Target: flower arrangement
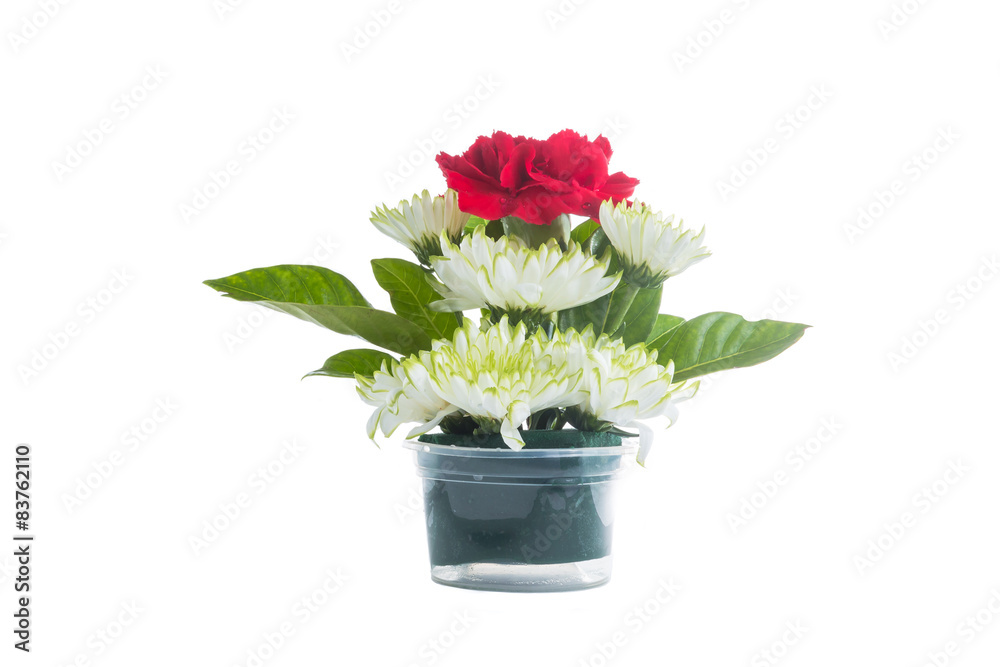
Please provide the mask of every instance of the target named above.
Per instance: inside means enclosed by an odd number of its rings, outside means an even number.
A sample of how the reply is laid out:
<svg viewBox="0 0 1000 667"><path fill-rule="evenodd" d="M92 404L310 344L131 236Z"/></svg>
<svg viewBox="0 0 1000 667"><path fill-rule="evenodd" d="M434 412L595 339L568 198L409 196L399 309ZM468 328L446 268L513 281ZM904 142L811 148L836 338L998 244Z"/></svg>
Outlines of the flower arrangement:
<svg viewBox="0 0 1000 667"><path fill-rule="evenodd" d="M391 436L401 424L413 425L407 437L418 437L436 428L447 434L497 435L509 449L522 449L526 431L555 431L569 427L585 433L639 434L639 463L645 460L654 436L646 421L663 416L670 425L677 419L677 404L695 395L700 375L766 362L801 338L806 325L766 320L750 322L735 314L714 312L690 319L658 313L664 283L709 256L704 234L631 198L639 181L620 172L609 174L610 144L603 136L592 140L566 129L542 141L498 132L480 138L461 155L441 154L436 158L449 188L438 197L426 190L394 207L378 207L370 217L376 228L411 250L418 262L378 258L371 262L376 280L388 293L393 312L375 309L346 277L320 266L282 265L243 272L205 283L235 300L256 302L342 334L360 337L380 349L350 349L335 354L309 375L354 379L360 398L374 409L368 422L368 437Z"/></svg>

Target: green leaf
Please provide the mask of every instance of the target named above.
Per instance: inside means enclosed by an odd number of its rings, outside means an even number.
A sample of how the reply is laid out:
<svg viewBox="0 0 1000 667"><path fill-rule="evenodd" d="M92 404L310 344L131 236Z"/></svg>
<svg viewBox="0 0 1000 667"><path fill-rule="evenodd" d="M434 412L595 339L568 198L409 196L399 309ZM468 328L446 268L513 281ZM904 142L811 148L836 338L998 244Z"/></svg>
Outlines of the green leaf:
<svg viewBox="0 0 1000 667"><path fill-rule="evenodd" d="M375 371L381 369L383 362L390 363L394 360L392 356L380 351L368 349L349 349L341 352L327 359L322 368L315 370L303 377L320 376L354 379L356 373L368 377L372 377Z"/></svg>
<svg viewBox="0 0 1000 667"><path fill-rule="evenodd" d="M619 309L626 307L623 302L625 298L624 292L617 287L614 291L586 304L560 311L557 315L557 326L562 332L571 328L582 332L588 325L593 327L595 334L599 335L603 332L613 305Z"/></svg>
<svg viewBox="0 0 1000 667"><path fill-rule="evenodd" d="M326 304L342 306L367 306L371 305L348 278L324 267L304 265L280 265L250 270L219 279L203 281L207 285L229 297L241 301L274 301L309 304Z"/></svg>
<svg viewBox="0 0 1000 667"><path fill-rule="evenodd" d="M419 326L395 314L367 307L300 304L282 302L264 301L259 304L292 315L300 319L311 322L335 332L359 337L379 347L407 356L431 348L431 340Z"/></svg>
<svg viewBox="0 0 1000 667"><path fill-rule="evenodd" d="M593 327L595 333L600 334L606 320L611 299L611 294L600 297L592 302L557 312L557 326L560 331L565 331L572 328L581 333L589 325Z"/></svg>
<svg viewBox="0 0 1000 667"><path fill-rule="evenodd" d="M623 323L624 330L622 335L623 343L628 346L645 341L656 321L661 300L662 290L662 285L656 288L649 289L645 288L639 290L625 316Z"/></svg>
<svg viewBox="0 0 1000 667"><path fill-rule="evenodd" d="M596 257L602 257L607 248L611 246L610 241L603 229L595 229L588 239L585 249L592 255ZM609 272L617 272L617 253L614 253L615 262L613 266L609 267Z"/></svg>
<svg viewBox="0 0 1000 667"><path fill-rule="evenodd" d="M318 267L286 265L248 271L221 279L204 281L207 285L229 297L240 301L253 302L316 324L341 334L358 336L377 346L406 355L430 348L431 340L420 327L397 315L372 308L350 281L332 271Z"/></svg>
<svg viewBox="0 0 1000 667"><path fill-rule="evenodd" d="M485 232L488 237L494 240L499 240L504 234L504 227L502 219L487 221L485 228Z"/></svg>
<svg viewBox="0 0 1000 667"><path fill-rule="evenodd" d="M738 315L720 312L713 312L695 318L679 325L669 333L660 335L668 339L659 347L658 360L661 365L672 359L675 365L674 381L681 381L714 372L735 368L752 366L773 358L796 342L803 334L808 325L766 320L750 322Z"/></svg>
<svg viewBox="0 0 1000 667"><path fill-rule="evenodd" d="M563 331L572 328L582 332L588 324L592 326L597 335L605 332L605 325L609 320L618 318L621 308L629 307L629 285L620 282L613 292L588 303L557 313L557 327ZM607 252L609 259L606 275L613 275L619 272L617 254L611 246L606 234L599 227L592 234L583 246L586 252L599 258L603 258Z"/></svg>
<svg viewBox="0 0 1000 667"><path fill-rule="evenodd" d="M507 237L517 237L524 241L528 247L537 248L545 244L548 240L553 239L558 243L559 247L565 249L570 236L570 229L571 223L568 215L564 214L558 216L547 224L533 224L515 216L507 216L502 218L503 232Z"/></svg>
<svg viewBox="0 0 1000 667"><path fill-rule="evenodd" d="M584 247L588 240L596 230L600 228L600 225L592 219L588 219L588 220L578 225L571 231L570 238L574 241Z"/></svg>
<svg viewBox="0 0 1000 667"><path fill-rule="evenodd" d="M685 322L684 318L666 314L658 314L651 330L647 337L646 341L647 347L654 349L658 349L667 342L675 329Z"/></svg>
<svg viewBox="0 0 1000 667"><path fill-rule="evenodd" d="M471 214L463 230L463 235L471 234L477 226L487 225L487 221L480 217Z"/></svg>
<svg viewBox="0 0 1000 667"><path fill-rule="evenodd" d="M458 328L458 321L453 313L432 311L427 305L442 298L428 281L426 271L417 265L401 259L372 259L373 274L380 286L388 292L393 309L397 314L419 326L430 338L451 340L453 332Z"/></svg>
<svg viewBox="0 0 1000 667"><path fill-rule="evenodd" d="M603 332L608 334L613 338L622 338L626 316L641 288L637 286L620 282L612 293L606 317L599 330L595 324L595 331L599 334Z"/></svg>
<svg viewBox="0 0 1000 667"><path fill-rule="evenodd" d="M589 324L596 334L606 333L617 338L623 338L628 345L645 340L654 322L659 306L662 288L648 289L633 288L628 284L620 283L613 292L586 304L562 311L557 314L557 326L562 331L572 328L582 332Z"/></svg>

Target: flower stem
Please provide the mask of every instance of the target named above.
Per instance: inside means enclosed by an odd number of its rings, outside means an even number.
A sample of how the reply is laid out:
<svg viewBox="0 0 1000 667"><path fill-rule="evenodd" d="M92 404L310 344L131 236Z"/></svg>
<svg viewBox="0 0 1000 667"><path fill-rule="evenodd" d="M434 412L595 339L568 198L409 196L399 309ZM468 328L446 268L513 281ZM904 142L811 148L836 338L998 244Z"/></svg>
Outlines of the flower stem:
<svg viewBox="0 0 1000 667"><path fill-rule="evenodd" d="M622 324L640 288L639 286L631 283L622 283L612 293L608 308L608 312L602 332L612 336L619 328Z"/></svg>

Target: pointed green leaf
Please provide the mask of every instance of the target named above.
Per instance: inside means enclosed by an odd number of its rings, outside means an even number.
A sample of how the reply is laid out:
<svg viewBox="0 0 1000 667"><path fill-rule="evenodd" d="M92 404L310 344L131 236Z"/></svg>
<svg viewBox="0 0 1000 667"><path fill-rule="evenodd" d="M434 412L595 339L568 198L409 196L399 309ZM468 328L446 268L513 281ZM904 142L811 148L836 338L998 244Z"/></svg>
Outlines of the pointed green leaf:
<svg viewBox="0 0 1000 667"><path fill-rule="evenodd" d="M588 220L578 225L571 231L570 238L574 241L584 247L588 240L595 231L600 228L599 224L593 220L588 219Z"/></svg>
<svg viewBox="0 0 1000 667"><path fill-rule="evenodd" d="M372 377L375 371L381 369L383 363L391 363L395 358L381 351L368 349L349 349L341 352L328 358L322 368L315 370L303 377L320 376L354 379L356 373L368 377Z"/></svg>
<svg viewBox="0 0 1000 667"><path fill-rule="evenodd" d="M415 324L395 314L367 307L300 304L282 302L264 301L259 304L313 323L338 333L359 337L379 347L407 356L431 348L431 340L423 330Z"/></svg>
<svg viewBox="0 0 1000 667"><path fill-rule="evenodd" d="M241 301L276 301L309 304L326 304L342 306L371 306L348 278L324 267L303 265L281 265L250 270L219 279L203 281L205 284L233 299Z"/></svg>
<svg viewBox="0 0 1000 667"><path fill-rule="evenodd" d="M658 349L664 345L677 327L685 322L684 318L666 314L658 314L655 322L646 340L647 347L651 349Z"/></svg>
<svg viewBox="0 0 1000 667"><path fill-rule="evenodd" d="M623 342L627 347L636 343L645 341L656 321L662 294L662 286L656 288L646 289L640 289L636 295L623 320L624 331L622 337Z"/></svg>
<svg viewBox="0 0 1000 667"><path fill-rule="evenodd" d="M598 228L589 236L586 248L592 256L601 257L607 248L611 246L610 241L603 229Z"/></svg>
<svg viewBox="0 0 1000 667"><path fill-rule="evenodd" d="M586 304L562 311L557 314L557 326L562 331L572 328L582 332L589 324L596 334L606 333L614 337L623 337L628 345L643 341L653 325L659 306L662 288L646 289L636 288L635 292L628 284L620 283L613 292ZM619 322L613 332L609 329L614 326L614 322Z"/></svg>
<svg viewBox="0 0 1000 667"><path fill-rule="evenodd" d="M487 225L487 221L480 217L471 214L463 230L463 235L471 234L477 226Z"/></svg>
<svg viewBox="0 0 1000 667"><path fill-rule="evenodd" d="M565 331L571 329L581 332L589 325L593 327L596 334L600 333L606 320L611 298L610 294L599 298L592 302L557 312L557 326L560 331Z"/></svg>
<svg viewBox="0 0 1000 667"><path fill-rule="evenodd" d="M393 309L397 314L420 327L430 338L450 340L458 325L457 319L453 313L432 311L427 304L442 298L429 282L425 270L413 263L400 259L376 259L371 262L375 277L380 286L388 292Z"/></svg>
<svg viewBox="0 0 1000 667"><path fill-rule="evenodd" d="M586 304L561 311L557 314L557 326L562 332L571 328L582 332L588 325L593 327L594 332L599 336L603 331L613 304L617 307L625 307L622 303L623 294L616 287L614 291Z"/></svg>
<svg viewBox="0 0 1000 667"><path fill-rule="evenodd" d="M808 325L766 320L750 322L738 315L720 312L713 312L695 318L681 324L672 330L673 334L664 334L668 339L659 347L658 362L664 364L673 359L675 366L674 381L680 381L727 369L752 366L773 358L796 342L803 334Z"/></svg>
<svg viewBox="0 0 1000 667"><path fill-rule="evenodd" d="M204 281L207 285L229 297L240 301L253 302L316 324L341 334L358 336L380 347L406 355L430 348L430 338L420 327L397 315L372 308L350 281L332 271L318 267L284 265L262 269L256 269L220 279Z"/></svg>
<svg viewBox="0 0 1000 667"><path fill-rule="evenodd" d="M631 298L627 285L621 282L613 292L586 304L561 311L557 314L557 324L559 329L564 331L570 328L582 331L589 325L593 326L594 333L612 333L604 329L609 319L614 319L620 312L620 308L628 307L627 301ZM603 259L608 252L608 268L605 275L613 275L619 272L617 255L603 231L597 228L584 245L585 252Z"/></svg>

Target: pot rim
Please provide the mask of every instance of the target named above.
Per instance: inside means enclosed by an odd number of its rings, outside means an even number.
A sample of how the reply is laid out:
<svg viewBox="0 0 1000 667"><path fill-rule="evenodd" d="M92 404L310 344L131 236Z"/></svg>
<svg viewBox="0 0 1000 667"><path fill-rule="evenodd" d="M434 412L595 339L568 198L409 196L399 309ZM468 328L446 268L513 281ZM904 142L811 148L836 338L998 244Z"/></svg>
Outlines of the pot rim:
<svg viewBox="0 0 1000 667"><path fill-rule="evenodd" d="M525 459L546 458L598 457L634 455L638 452L637 438L626 437L620 446L600 447L539 448L517 450L498 448L463 447L454 445L439 445L421 442L417 440L408 440L403 443L403 447L412 451L445 456L459 456L471 458L489 458L504 459L521 458Z"/></svg>

